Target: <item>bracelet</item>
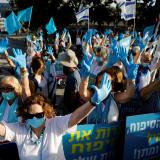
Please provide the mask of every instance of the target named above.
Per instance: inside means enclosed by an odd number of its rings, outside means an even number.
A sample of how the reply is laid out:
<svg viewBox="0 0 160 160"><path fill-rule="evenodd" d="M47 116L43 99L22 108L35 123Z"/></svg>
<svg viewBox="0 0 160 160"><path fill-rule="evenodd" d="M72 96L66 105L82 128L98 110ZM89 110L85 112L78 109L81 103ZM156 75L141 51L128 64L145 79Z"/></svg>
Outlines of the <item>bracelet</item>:
<svg viewBox="0 0 160 160"><path fill-rule="evenodd" d="M97 105L93 102L92 102L91 98L89 101L91 105L95 106Z"/></svg>
<svg viewBox="0 0 160 160"><path fill-rule="evenodd" d="M29 72L23 72L25 73L21 73L21 78L27 78L29 74L27 73Z"/></svg>

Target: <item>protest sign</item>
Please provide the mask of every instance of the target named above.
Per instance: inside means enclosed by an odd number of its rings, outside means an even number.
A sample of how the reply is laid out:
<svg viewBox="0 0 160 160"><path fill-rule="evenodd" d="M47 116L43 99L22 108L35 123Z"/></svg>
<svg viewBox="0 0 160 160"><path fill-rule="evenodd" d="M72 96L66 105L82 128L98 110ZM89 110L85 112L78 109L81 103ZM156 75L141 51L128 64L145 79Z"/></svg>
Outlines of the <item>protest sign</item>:
<svg viewBox="0 0 160 160"><path fill-rule="evenodd" d="M127 117L126 124L125 139L124 154L124 158L122 159L126 160L130 159L131 160L135 160L150 159L155 158L160 156L160 114L158 113L150 113L152 114L148 114L133 116Z"/></svg>
<svg viewBox="0 0 160 160"><path fill-rule="evenodd" d="M112 125L106 124L102 124L96 125L92 124L86 125L79 125L75 134L68 134L64 135L63 139L63 143L64 153L67 160L91 159L96 160L112 160L117 159L114 157L118 154L116 154L118 143L117 143L119 138L120 132L120 125L117 123Z"/></svg>

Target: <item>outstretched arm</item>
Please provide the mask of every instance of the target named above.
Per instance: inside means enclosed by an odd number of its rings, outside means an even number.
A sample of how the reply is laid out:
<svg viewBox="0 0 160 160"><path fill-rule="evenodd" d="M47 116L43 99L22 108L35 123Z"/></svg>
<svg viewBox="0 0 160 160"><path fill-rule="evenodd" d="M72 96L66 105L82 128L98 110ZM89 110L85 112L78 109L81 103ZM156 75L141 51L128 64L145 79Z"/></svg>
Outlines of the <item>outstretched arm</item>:
<svg viewBox="0 0 160 160"><path fill-rule="evenodd" d="M92 110L96 107L98 107L99 104L108 96L111 91L111 80L110 80L108 75L105 73L102 78L102 80L99 90L96 86L92 86L92 88L94 91L94 93L90 100L80 107L73 112L69 121L68 127L70 128L71 127L77 124L82 121L85 117L87 117Z"/></svg>
<svg viewBox="0 0 160 160"><path fill-rule="evenodd" d="M81 64L81 76L82 78L80 86L80 92L79 92L81 97L86 101L87 101L91 98L92 94L90 90L89 91L88 86L90 71L94 56L92 53L92 56L89 60L88 57L85 52L84 54L84 58Z"/></svg>
<svg viewBox="0 0 160 160"><path fill-rule="evenodd" d="M5 126L1 123L0 124L0 136L3 137L5 136L6 130Z"/></svg>
<svg viewBox="0 0 160 160"><path fill-rule="evenodd" d="M150 97L155 91L159 91L160 89L160 80L155 80L155 81L151 83L145 87L140 90L140 95L143 100L146 100L150 98Z"/></svg>
<svg viewBox="0 0 160 160"><path fill-rule="evenodd" d="M22 53L22 51L18 49L17 50L13 49L13 51L14 57L10 56L9 57L12 61L13 59L13 62L19 66L17 67L20 67L21 76L22 92L22 98L24 99L29 96L31 95L30 90L28 76L28 72L26 66L26 59L25 57L26 55Z"/></svg>

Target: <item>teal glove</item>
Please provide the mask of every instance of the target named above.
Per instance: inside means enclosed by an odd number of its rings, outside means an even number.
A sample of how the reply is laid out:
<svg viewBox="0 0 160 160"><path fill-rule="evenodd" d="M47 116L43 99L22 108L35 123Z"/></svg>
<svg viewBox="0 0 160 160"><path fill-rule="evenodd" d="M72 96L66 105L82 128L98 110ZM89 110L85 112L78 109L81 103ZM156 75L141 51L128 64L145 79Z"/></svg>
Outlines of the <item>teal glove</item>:
<svg viewBox="0 0 160 160"><path fill-rule="evenodd" d="M15 50L13 47L13 51L14 57L10 56L8 57L15 62L18 67L22 68L26 68L26 53L24 53L23 55L22 50L18 49Z"/></svg>
<svg viewBox="0 0 160 160"><path fill-rule="evenodd" d="M70 38L71 38L71 36L69 32L67 32L67 37Z"/></svg>
<svg viewBox="0 0 160 160"><path fill-rule="evenodd" d="M8 38L3 38L0 42L0 53L4 53L9 47L9 43Z"/></svg>
<svg viewBox="0 0 160 160"><path fill-rule="evenodd" d="M56 38L59 38L59 33L56 33Z"/></svg>
<svg viewBox="0 0 160 160"><path fill-rule="evenodd" d="M131 80L135 80L137 76L139 65L137 64L129 64L128 69L128 79Z"/></svg>
<svg viewBox="0 0 160 160"><path fill-rule="evenodd" d="M48 46L47 52L49 55L53 55L53 48L50 46Z"/></svg>
<svg viewBox="0 0 160 160"><path fill-rule="evenodd" d="M108 59L106 66L108 68L112 67L119 59L119 57L118 52L111 51L109 54Z"/></svg>
<svg viewBox="0 0 160 160"><path fill-rule="evenodd" d="M111 79L110 81L109 76L107 73L103 73L105 74L103 75L101 83L100 88L95 87L97 86L92 85L91 87L94 91L94 93L92 97L91 98L91 103L96 105L96 106L100 104L109 94L111 91L111 87L112 89L111 84Z"/></svg>
<svg viewBox="0 0 160 160"><path fill-rule="evenodd" d="M127 58L128 55L126 49L125 48L121 46L119 49L119 57L122 62L126 68L127 66L128 68L129 62Z"/></svg>
<svg viewBox="0 0 160 160"><path fill-rule="evenodd" d="M39 42L36 42L36 47L35 52L41 52L42 50Z"/></svg>
<svg viewBox="0 0 160 160"><path fill-rule="evenodd" d="M90 59L88 59L88 57L86 53L85 52L84 56L83 60L82 60L80 72L82 78L86 78L89 77L92 63L93 61L94 56L93 52L92 55Z"/></svg>
<svg viewBox="0 0 160 160"><path fill-rule="evenodd" d="M48 49L47 48L45 43L44 46L44 50Z"/></svg>

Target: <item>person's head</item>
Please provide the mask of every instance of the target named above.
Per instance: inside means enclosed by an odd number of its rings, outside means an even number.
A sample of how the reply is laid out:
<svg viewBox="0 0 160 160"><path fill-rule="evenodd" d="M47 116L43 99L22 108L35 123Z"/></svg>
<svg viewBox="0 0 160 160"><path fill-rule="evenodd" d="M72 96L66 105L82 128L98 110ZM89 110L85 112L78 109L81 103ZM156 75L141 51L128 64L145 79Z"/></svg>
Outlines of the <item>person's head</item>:
<svg viewBox="0 0 160 160"><path fill-rule="evenodd" d="M122 91L124 90L123 85L123 74L122 70L118 67L117 66L113 66L113 67L107 69L99 73L96 78L96 82L95 83L98 88L100 86L103 74L106 73L109 75L112 83L112 91L116 92L118 91Z"/></svg>
<svg viewBox="0 0 160 160"><path fill-rule="evenodd" d="M150 63L152 59L152 54L149 53L149 49L148 51L143 53L141 57L141 60L142 64L150 64Z"/></svg>
<svg viewBox="0 0 160 160"><path fill-rule="evenodd" d="M63 70L64 74L68 75L70 72L74 71L78 64L78 60L74 51L70 49L67 49L66 51L59 54L58 58L59 62L63 65Z"/></svg>
<svg viewBox="0 0 160 160"><path fill-rule="evenodd" d="M32 41L34 41L36 40L36 36L34 35L32 35L32 39L31 37Z"/></svg>
<svg viewBox="0 0 160 160"><path fill-rule="evenodd" d="M140 47L138 46L134 46L132 50L132 53L135 65L137 63L139 63L140 59Z"/></svg>
<svg viewBox="0 0 160 160"><path fill-rule="evenodd" d="M64 47L65 47L65 43L63 39L60 39L59 44L59 46Z"/></svg>
<svg viewBox="0 0 160 160"><path fill-rule="evenodd" d="M98 48L97 46L95 52L96 58L98 65L103 65L103 64L107 59L109 51L109 49L103 46L99 46Z"/></svg>
<svg viewBox="0 0 160 160"><path fill-rule="evenodd" d="M26 53L28 54L26 55L33 56L35 55L35 51L33 47L28 47Z"/></svg>
<svg viewBox="0 0 160 160"><path fill-rule="evenodd" d="M13 76L5 76L5 77L1 79L0 84L1 88L0 86L0 91L2 95L3 98L9 101L14 100L17 96L21 96L22 94L22 88L18 80L19 79L17 79Z"/></svg>
<svg viewBox="0 0 160 160"><path fill-rule="evenodd" d="M31 96L26 98L22 105L17 108L17 116L21 117L22 122L27 124L34 128L38 128L42 126L44 123L46 118L48 119L53 118L57 115L56 114L54 109L50 102L44 95L40 93L37 93Z"/></svg>
<svg viewBox="0 0 160 160"><path fill-rule="evenodd" d="M40 57L34 56L36 57L33 57L31 65L32 70L34 74L42 74L45 68L45 65L43 59Z"/></svg>

